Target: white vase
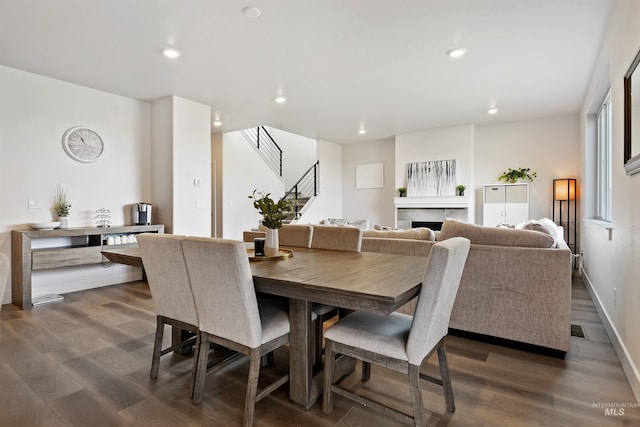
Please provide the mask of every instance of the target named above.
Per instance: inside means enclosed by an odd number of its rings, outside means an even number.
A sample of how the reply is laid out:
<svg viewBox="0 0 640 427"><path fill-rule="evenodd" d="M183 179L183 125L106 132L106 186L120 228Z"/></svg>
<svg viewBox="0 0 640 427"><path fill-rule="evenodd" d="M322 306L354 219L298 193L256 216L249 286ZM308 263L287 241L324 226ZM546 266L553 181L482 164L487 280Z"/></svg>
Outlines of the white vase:
<svg viewBox="0 0 640 427"><path fill-rule="evenodd" d="M68 227L68 216L59 216L58 219L59 223L60 221L60 226L57 228L63 229L67 229Z"/></svg>
<svg viewBox="0 0 640 427"><path fill-rule="evenodd" d="M272 229L268 228L266 231L264 252L266 256L274 256L278 254L279 248L279 236L278 229Z"/></svg>

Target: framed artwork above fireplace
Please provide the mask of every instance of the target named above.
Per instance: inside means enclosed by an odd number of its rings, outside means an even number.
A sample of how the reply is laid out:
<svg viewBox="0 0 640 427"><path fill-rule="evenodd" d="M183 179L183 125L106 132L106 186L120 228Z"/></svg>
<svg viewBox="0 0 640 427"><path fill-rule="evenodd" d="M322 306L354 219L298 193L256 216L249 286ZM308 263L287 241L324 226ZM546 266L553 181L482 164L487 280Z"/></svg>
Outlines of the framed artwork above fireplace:
<svg viewBox="0 0 640 427"><path fill-rule="evenodd" d="M407 196L447 196L456 194L456 160L436 160L434 161L411 163L407 164Z"/></svg>

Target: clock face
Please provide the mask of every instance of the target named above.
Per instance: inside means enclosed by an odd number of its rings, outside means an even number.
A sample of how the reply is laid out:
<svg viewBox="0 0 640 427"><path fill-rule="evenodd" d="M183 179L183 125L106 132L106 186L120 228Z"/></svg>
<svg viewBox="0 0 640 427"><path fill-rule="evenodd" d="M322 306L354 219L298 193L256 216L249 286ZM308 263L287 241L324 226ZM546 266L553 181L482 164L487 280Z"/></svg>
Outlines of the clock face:
<svg viewBox="0 0 640 427"><path fill-rule="evenodd" d="M63 146L68 155L75 160L83 162L93 162L100 158L104 152L104 143L101 137L94 131L85 127L75 126L66 131L63 137Z"/></svg>

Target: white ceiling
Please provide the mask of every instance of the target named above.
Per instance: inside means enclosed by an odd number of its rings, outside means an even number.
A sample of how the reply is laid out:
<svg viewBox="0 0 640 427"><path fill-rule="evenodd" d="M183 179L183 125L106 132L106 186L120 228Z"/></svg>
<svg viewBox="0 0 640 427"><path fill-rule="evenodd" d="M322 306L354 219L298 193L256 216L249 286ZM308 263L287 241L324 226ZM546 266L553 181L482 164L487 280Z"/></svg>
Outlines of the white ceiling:
<svg viewBox="0 0 640 427"><path fill-rule="evenodd" d="M579 111L614 0L0 0L0 64L148 102L171 94L211 106L213 114L223 120L222 132L267 125L310 137L341 143L383 139L400 133L465 123L488 124L574 113ZM176 46L183 54L178 60L168 60L159 53L165 46ZM458 46L467 47L467 55L453 61L445 51ZM261 16L254 19L242 15L245 5L260 8ZM279 91L289 99L281 106L272 101ZM494 104L500 111L494 116L487 115L487 109ZM367 129L366 136L357 133L361 125Z"/></svg>

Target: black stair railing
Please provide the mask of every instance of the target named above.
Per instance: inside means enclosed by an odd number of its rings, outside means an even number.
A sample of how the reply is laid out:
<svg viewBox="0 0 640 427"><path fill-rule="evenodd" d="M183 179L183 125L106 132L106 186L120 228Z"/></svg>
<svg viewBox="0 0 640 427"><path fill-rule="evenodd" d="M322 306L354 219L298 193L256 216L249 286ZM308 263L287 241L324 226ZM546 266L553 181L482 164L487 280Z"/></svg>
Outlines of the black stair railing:
<svg viewBox="0 0 640 427"><path fill-rule="evenodd" d="M261 154L266 163L271 167L274 172L280 176L282 176L282 150L275 141L264 126L258 126L260 127L246 129L245 131L251 141L256 147Z"/></svg>
<svg viewBox="0 0 640 427"><path fill-rule="evenodd" d="M290 216L289 220L299 219L302 209L312 197L317 196L318 192L319 162L319 161L313 164L283 197L283 199L293 201L295 208L295 213Z"/></svg>

